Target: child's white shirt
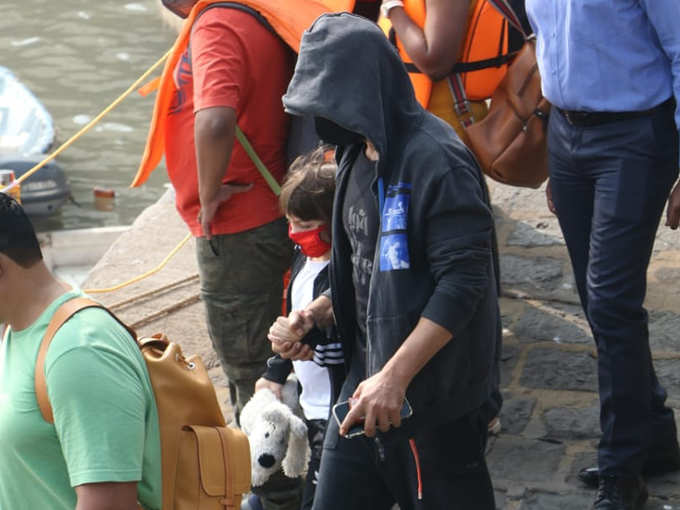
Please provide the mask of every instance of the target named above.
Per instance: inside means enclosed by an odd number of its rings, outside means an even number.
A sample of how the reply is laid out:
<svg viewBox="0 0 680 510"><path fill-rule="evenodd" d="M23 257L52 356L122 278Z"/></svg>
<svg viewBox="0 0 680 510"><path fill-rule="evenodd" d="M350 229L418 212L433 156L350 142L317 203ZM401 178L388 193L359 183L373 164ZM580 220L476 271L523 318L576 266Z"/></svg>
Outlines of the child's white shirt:
<svg viewBox="0 0 680 510"><path fill-rule="evenodd" d="M294 370L302 387L302 392L299 399L305 418L309 420L328 419L331 394L331 389L328 369L310 360L311 361L293 361ZM313 300L314 282L319 273L328 265L329 261L317 261L307 260L304 266L294 278L291 290L291 310L302 310Z"/></svg>

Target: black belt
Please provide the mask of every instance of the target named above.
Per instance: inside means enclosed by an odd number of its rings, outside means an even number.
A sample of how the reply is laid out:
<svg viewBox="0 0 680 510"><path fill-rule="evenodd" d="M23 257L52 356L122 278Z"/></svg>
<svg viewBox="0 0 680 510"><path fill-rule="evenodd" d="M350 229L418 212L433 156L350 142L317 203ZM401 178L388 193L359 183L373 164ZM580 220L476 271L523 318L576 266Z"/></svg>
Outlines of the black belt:
<svg viewBox="0 0 680 510"><path fill-rule="evenodd" d="M672 97L662 103L650 109L637 111L611 112L600 112L582 111L564 110L558 107L557 109L565 118L571 124L575 126L594 126L602 124L633 119L648 116L663 109L674 109L676 100Z"/></svg>

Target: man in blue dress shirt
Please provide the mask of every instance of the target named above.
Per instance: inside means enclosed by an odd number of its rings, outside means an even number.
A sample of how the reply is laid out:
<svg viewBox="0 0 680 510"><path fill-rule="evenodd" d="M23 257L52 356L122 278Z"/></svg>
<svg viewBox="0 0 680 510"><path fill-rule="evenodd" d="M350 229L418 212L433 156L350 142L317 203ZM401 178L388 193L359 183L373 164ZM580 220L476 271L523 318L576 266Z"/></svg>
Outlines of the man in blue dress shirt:
<svg viewBox="0 0 680 510"><path fill-rule="evenodd" d="M537 59L545 96L554 106L548 129L550 180L547 198L552 211L557 214L568 248L581 301L597 345L602 437L598 448L598 467L581 472L581 480L600 483L593 510L629 510L642 508L648 495L642 476L680 468L676 428L672 411L665 406L666 393L657 380L650 353L647 314L643 306L646 289L646 273L658 225L667 198L669 202L666 224L675 230L680 218L680 186L673 187L678 175L678 129L680 118L674 98L680 98L680 0L527 0L527 12L537 37Z"/></svg>

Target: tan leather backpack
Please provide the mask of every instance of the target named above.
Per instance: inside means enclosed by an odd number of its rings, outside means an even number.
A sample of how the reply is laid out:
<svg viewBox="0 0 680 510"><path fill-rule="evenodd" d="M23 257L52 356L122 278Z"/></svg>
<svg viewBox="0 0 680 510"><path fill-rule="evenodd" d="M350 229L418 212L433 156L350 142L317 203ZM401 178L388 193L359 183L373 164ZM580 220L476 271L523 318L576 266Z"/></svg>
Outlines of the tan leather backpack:
<svg viewBox="0 0 680 510"><path fill-rule="evenodd" d="M139 346L146 364L155 396L159 416L162 465L162 510L239 510L242 495L250 490L251 472L249 444L246 435L239 430L226 426L212 383L200 358L196 356L185 357L179 345L171 342L162 334L136 340L136 334L109 311L112 316L128 330ZM80 310L94 307L108 309L88 298L76 298L66 302L56 311L49 324L40 346L35 369L35 392L42 416L48 423L53 423L53 413L48 397L44 370L47 351L54 336L61 326Z"/></svg>

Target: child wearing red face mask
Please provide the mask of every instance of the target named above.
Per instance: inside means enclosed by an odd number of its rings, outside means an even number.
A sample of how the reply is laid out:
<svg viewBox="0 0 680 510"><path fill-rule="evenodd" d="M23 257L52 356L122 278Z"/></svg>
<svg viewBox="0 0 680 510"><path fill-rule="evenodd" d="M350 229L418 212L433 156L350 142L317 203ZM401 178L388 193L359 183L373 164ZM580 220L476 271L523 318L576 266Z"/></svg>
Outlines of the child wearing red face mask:
<svg viewBox="0 0 680 510"><path fill-rule="evenodd" d="M290 283L288 289L287 312L302 310L312 301L329 289L328 266L331 254L331 236L329 228L335 185L336 166L326 147L321 147L313 152L299 158L293 163L282 186L280 205L289 222L289 236L297 247L292 265ZM324 435L331 405L336 399L344 378L344 360L340 341L334 338L334 331L321 330L315 327L301 340L307 347L295 358L305 358L292 361L282 358L278 354L268 360L266 373L256 383L255 392L267 387L280 397L281 388L290 372L294 369L302 389L300 403L308 429L308 435L312 453L304 489L301 509L311 509L316 483L315 477L319 470ZM287 317L279 317L272 326L271 331L288 328Z"/></svg>

